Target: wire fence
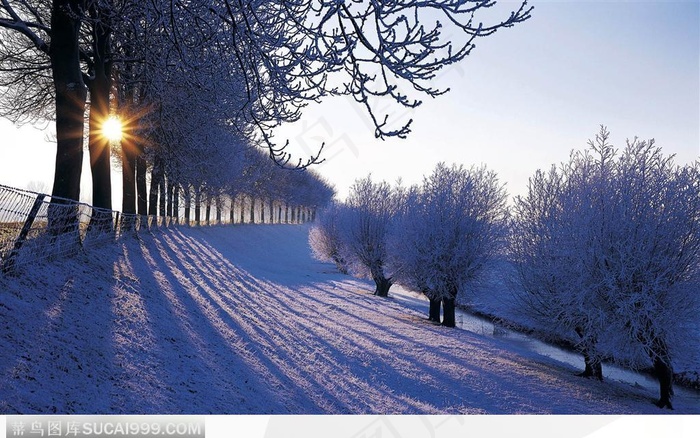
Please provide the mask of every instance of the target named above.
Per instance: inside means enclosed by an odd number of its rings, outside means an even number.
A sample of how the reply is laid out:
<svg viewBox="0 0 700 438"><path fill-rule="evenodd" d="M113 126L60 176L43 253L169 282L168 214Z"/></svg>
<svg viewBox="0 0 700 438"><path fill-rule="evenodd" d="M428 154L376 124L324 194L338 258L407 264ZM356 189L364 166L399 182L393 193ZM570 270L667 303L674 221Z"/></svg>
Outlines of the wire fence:
<svg viewBox="0 0 700 438"><path fill-rule="evenodd" d="M198 225L232 224L238 216L243 221L243 214L234 214L235 202L215 204L207 210L204 220L189 221L182 215L186 206L182 202L179 211L173 211L173 216L150 216L127 214L111 210L100 209L87 204L21 189L0 185L0 275L11 275L18 272L20 268L31 263L56 259L73 255L82 248L90 247L109 242L114 242L130 235L134 236L141 232L181 225L188 225L192 222ZM274 222L271 206L267 222ZM296 223L303 222L301 215L297 215ZM251 214L250 221L255 222L255 215ZM277 221L282 222L281 210ZM248 203L255 208L255 200ZM243 211L245 206L241 205L239 210Z"/></svg>

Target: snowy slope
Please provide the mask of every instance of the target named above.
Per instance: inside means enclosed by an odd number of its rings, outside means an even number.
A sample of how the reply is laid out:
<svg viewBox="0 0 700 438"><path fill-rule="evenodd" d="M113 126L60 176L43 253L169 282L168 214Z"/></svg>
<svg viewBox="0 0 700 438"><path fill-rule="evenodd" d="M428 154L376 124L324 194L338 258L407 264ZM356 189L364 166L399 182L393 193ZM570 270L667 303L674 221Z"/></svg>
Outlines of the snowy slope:
<svg viewBox="0 0 700 438"><path fill-rule="evenodd" d="M308 227L284 225L176 229L93 249L74 258L34 267L19 278L0 278L0 413L553 413L661 413L652 403L656 393L613 382L601 383L574 377L575 370L493 339L428 323L423 316L427 303L373 297L371 284L338 274L331 265L312 261L307 243ZM700 413L699 405L679 398L676 413Z"/></svg>

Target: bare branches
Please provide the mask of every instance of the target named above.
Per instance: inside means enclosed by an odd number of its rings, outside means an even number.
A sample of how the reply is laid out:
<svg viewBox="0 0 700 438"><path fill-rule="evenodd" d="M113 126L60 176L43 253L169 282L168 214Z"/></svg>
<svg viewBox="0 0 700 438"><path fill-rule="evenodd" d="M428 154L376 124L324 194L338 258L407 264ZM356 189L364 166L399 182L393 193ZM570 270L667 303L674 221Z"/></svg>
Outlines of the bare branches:
<svg viewBox="0 0 700 438"><path fill-rule="evenodd" d="M49 2L38 2L1 0L0 5L0 115L16 123L34 122L53 119L54 104L48 42L50 29L46 22L49 15Z"/></svg>
<svg viewBox="0 0 700 438"><path fill-rule="evenodd" d="M48 16L47 12L49 7L48 2L42 1L36 6L24 0L11 2L7 0L0 1L0 28L5 28L20 33L30 41L35 48L44 53L48 54L49 47L47 42L50 31L50 27L45 21Z"/></svg>
<svg viewBox="0 0 700 438"><path fill-rule="evenodd" d="M388 115L376 115L368 101L372 98L389 98L400 106L413 107L420 105L420 99L408 97L411 90L433 97L448 91L437 89L429 83L441 69L461 60L471 52L476 38L491 35L499 29L509 27L528 19L532 9L524 2L518 10L511 12L508 18L495 24L485 26L481 23L473 26L473 20L480 10L493 7L496 2L488 1L400 1L396 2L343 3L335 12L338 23L338 33L344 37L346 60L342 67L350 79L345 82L345 92L354 95L357 101L365 106L376 128L375 136L382 138L388 136L405 137L410 131L410 120L398 129L387 130Z"/></svg>
<svg viewBox="0 0 700 438"><path fill-rule="evenodd" d="M532 9L524 2L517 10L509 12L506 18L493 24L473 23L478 13L495 5L493 1L454 1L342 2L319 0L275 1L247 0L222 0L211 4L209 10L217 19L224 20L231 35L231 48L249 97L244 106L246 116L257 128L268 132L280 123L297 120L303 107L308 103L329 95L352 95L366 110L375 128L375 135L380 138L396 136L404 139L409 134L412 120L402 121L400 126L392 128L395 123L388 114L378 114L373 101L387 99L400 107L414 108L420 105L420 95L437 96L448 90L435 88L430 82L440 70L466 57L473 48L475 39L527 20ZM279 153L286 147L274 145L266 133L261 136L272 157L283 157L277 162L288 162L288 156ZM317 161L312 156L309 163Z"/></svg>

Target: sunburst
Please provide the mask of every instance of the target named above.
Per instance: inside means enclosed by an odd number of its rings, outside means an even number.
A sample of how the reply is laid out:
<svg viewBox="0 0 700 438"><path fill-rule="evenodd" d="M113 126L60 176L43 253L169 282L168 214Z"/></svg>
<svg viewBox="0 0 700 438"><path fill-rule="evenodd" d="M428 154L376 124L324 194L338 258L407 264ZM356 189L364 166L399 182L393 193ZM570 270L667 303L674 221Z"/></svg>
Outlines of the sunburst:
<svg viewBox="0 0 700 438"><path fill-rule="evenodd" d="M102 134L105 138L111 142L118 142L122 140L123 134L123 128L121 120L115 116L110 116L102 125Z"/></svg>

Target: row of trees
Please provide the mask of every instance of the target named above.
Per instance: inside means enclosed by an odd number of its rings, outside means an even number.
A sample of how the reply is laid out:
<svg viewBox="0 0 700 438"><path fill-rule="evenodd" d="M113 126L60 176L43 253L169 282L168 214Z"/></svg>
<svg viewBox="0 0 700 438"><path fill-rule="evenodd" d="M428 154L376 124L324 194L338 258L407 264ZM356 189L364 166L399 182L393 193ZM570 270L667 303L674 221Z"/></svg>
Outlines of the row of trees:
<svg viewBox="0 0 700 438"><path fill-rule="evenodd" d="M455 300L459 292L482 274L487 263L504 249L507 213L506 204L506 192L494 173L483 167L448 166L440 163L422 185L408 188L398 185L393 187L385 182L374 182L368 177L355 182L345 203L332 205L320 214L316 225L310 232L310 243L314 252L320 259L333 261L342 272L369 276L376 284L376 295L386 297L394 281L423 293L430 299L430 319L440 323L440 307L443 306L443 325L455 327Z"/></svg>
<svg viewBox="0 0 700 438"><path fill-rule="evenodd" d="M151 178L147 214L171 217L176 221L181 215L186 223L206 223L226 221L233 223L277 223L300 222L312 220L316 210L328 204L334 195L335 189L313 170L301 172L291 172L276 165L257 149L249 149L240 155L246 157L244 169L235 168L226 164L239 162L239 160L232 160L228 162L211 162L207 172L199 178L176 183L165 177L158 182L155 178ZM145 210L146 202L139 201Z"/></svg>
<svg viewBox="0 0 700 438"><path fill-rule="evenodd" d="M356 183L346 204L336 204L320 215L309 239L318 257L334 261L342 271L370 275L377 284L377 295L385 295L393 281L425 294L430 300L430 320L439 321L441 300L444 306L443 325L454 326L454 297L486 268L490 259L499 254L509 259L516 268L521 309L545 332L575 340L586 364L582 375L602 379L602 359L612 359L629 366L652 366L660 382L659 407L672 408L673 362L690 339L697 339L696 324L700 301L697 291L700 281L700 161L679 167L651 141L631 140L621 151L609 144L609 132L604 127L585 151L572 153L569 161L546 171L539 171L530 179L527 195L516 197L510 209L506 205L506 194L493 173L481 168L448 167L442 164L419 186L406 189L364 179Z"/></svg>
<svg viewBox="0 0 700 438"><path fill-rule="evenodd" d="M117 112L126 123L126 133L119 151L123 172L124 213L147 212L146 175L150 170L156 188L167 179L172 187L203 189L230 184L216 179L252 167L246 149L262 146L275 163L300 168L320 160L317 155L291 164L285 145L274 143L271 131L281 123L297 120L304 106L327 96L351 95L366 108L379 137L408 135L410 121L393 122L377 111L376 101L387 99L400 106L417 107L421 95L435 96L445 91L433 88L429 81L441 69L468 56L476 39L529 19L531 9L524 2L515 11L503 10L502 20L486 25L477 18L487 8L493 17L495 1L442 0L389 2L304 0L292 2L281 0L155 0L144 2L129 0L9 0L0 2L0 115L17 122L55 119L57 150L53 196L77 201L79 197L84 134L87 130L92 177L92 202L94 206L111 210L110 144L100 131L109 114Z"/></svg>

